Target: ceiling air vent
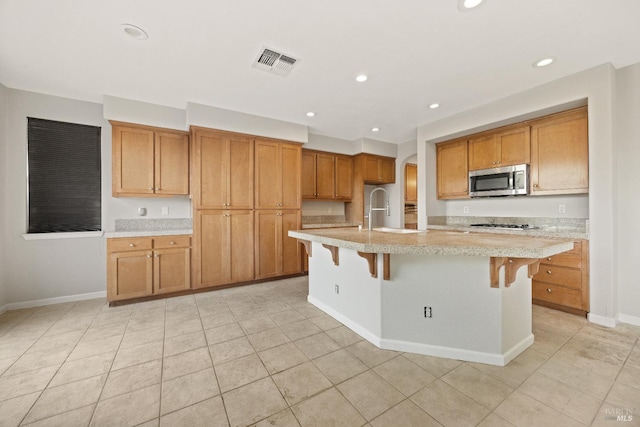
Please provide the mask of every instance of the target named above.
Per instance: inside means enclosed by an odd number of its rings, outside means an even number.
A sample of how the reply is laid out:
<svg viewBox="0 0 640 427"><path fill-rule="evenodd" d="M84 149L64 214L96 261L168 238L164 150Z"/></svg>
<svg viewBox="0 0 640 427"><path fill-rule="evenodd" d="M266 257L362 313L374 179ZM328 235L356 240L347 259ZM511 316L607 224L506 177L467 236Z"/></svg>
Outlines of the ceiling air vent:
<svg viewBox="0 0 640 427"><path fill-rule="evenodd" d="M258 55L252 66L255 68L282 76L287 76L299 60L292 57L264 47Z"/></svg>

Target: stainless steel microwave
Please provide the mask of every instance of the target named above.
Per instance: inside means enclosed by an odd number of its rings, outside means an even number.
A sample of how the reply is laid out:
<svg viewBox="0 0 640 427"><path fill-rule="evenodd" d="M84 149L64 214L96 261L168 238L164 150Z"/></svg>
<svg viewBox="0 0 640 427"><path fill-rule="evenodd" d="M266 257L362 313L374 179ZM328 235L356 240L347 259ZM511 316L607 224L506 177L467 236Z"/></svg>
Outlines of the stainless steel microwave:
<svg viewBox="0 0 640 427"><path fill-rule="evenodd" d="M525 164L472 171L469 172L469 193L471 197L487 197L504 196L527 195L529 192L529 165Z"/></svg>

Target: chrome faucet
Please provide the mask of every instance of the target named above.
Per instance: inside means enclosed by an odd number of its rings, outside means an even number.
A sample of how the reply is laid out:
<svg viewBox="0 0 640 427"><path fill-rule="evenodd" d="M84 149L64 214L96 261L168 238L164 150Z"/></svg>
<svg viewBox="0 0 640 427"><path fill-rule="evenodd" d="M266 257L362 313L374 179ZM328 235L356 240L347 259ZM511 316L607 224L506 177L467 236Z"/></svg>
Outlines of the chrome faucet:
<svg viewBox="0 0 640 427"><path fill-rule="evenodd" d="M368 229L372 231L372 211L386 211L386 216L390 216L389 198L388 193L383 187L377 187L372 190L370 194L369 207L369 214ZM384 192L386 196L385 197L386 202L385 207L377 208L373 208L373 194L379 190Z"/></svg>

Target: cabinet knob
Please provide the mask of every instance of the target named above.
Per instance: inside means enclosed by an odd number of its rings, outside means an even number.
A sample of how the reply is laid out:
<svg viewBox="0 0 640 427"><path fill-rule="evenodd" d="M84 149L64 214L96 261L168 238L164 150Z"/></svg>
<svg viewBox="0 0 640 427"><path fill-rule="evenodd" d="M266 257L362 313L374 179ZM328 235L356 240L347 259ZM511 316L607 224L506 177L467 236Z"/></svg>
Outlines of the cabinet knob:
<svg viewBox="0 0 640 427"><path fill-rule="evenodd" d="M550 261L553 259L550 257L548 257L547 260Z"/></svg>
<svg viewBox="0 0 640 427"><path fill-rule="evenodd" d="M533 187L536 188L538 187L538 184L533 184Z"/></svg>
<svg viewBox="0 0 640 427"><path fill-rule="evenodd" d="M170 241L170 245L175 245L175 242L174 241Z"/></svg>
<svg viewBox="0 0 640 427"><path fill-rule="evenodd" d="M152 257L149 253L147 256L147 258L151 258Z"/></svg>
<svg viewBox="0 0 640 427"><path fill-rule="evenodd" d="M135 247L135 244L131 243L130 244L129 246L131 247Z"/></svg>
<svg viewBox="0 0 640 427"><path fill-rule="evenodd" d="M159 188L155 188L155 191L159 191L162 189Z"/></svg>
<svg viewBox="0 0 640 427"><path fill-rule="evenodd" d="M159 258L159 255L157 254L156 253L155 258Z"/></svg>
<svg viewBox="0 0 640 427"><path fill-rule="evenodd" d="M547 274L551 274L552 272L549 270L546 271Z"/></svg>
<svg viewBox="0 0 640 427"><path fill-rule="evenodd" d="M148 189L152 191L153 191L153 187L149 187Z"/></svg>
<svg viewBox="0 0 640 427"><path fill-rule="evenodd" d="M551 293L553 291L549 288L546 289L547 293Z"/></svg>

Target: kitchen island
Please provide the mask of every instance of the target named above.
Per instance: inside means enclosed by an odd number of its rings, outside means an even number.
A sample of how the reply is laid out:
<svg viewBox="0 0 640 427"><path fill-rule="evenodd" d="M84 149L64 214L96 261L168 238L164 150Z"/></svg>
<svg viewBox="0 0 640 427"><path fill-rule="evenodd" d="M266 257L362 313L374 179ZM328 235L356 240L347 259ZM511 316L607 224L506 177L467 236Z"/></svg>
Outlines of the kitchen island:
<svg viewBox="0 0 640 427"><path fill-rule="evenodd" d="M309 301L380 348L424 354L503 366L533 343L531 309L531 276L536 273L540 259L569 250L574 246L571 239L538 238L519 235L478 233L432 230L427 231L384 229L369 231L356 228L290 231L289 235L304 244L309 255Z"/></svg>

